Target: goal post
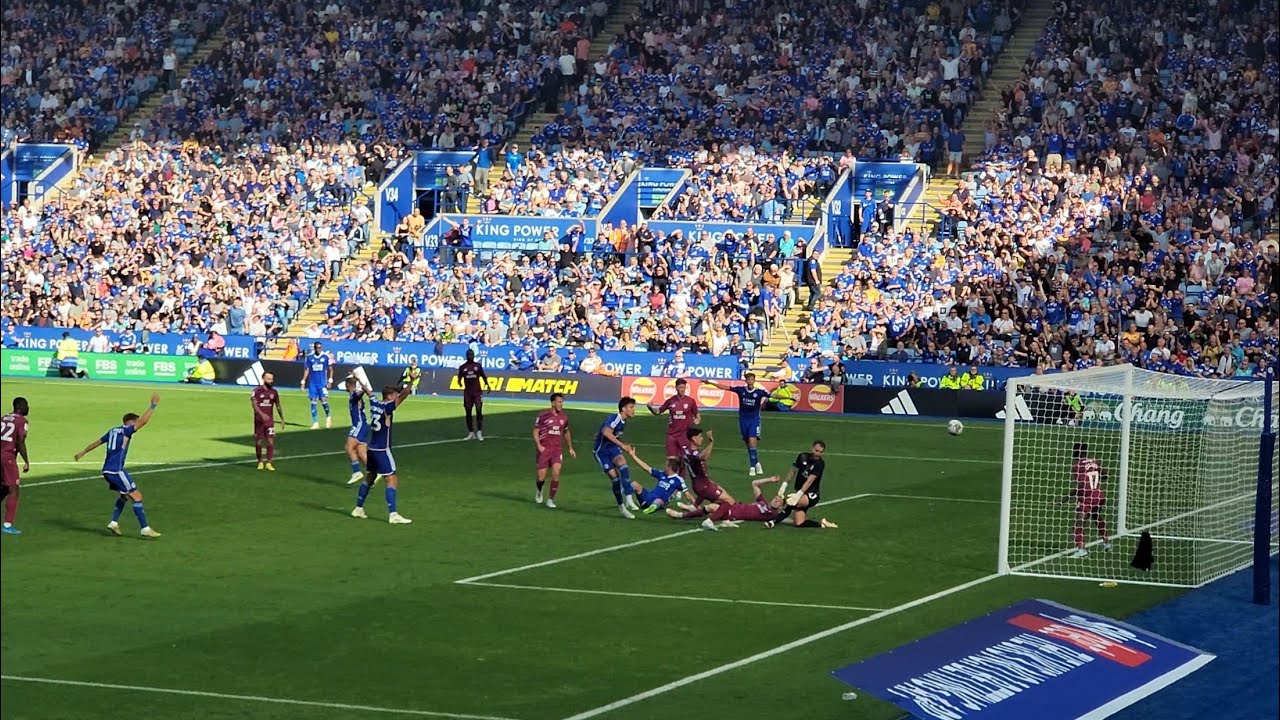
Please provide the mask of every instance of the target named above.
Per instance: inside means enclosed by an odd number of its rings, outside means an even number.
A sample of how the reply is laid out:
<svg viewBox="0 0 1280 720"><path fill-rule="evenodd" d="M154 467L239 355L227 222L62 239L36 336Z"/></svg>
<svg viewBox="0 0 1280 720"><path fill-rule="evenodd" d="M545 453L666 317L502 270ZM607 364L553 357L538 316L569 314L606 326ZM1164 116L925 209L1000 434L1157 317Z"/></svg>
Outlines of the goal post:
<svg viewBox="0 0 1280 720"><path fill-rule="evenodd" d="M1266 396L1275 412L1275 402L1266 382L1183 377L1120 365L1010 379L1006 389L998 569L999 573L1195 587L1252 564L1254 558L1255 518ZM1148 571L1129 566L1144 532L1152 538L1154 560ZM1263 468L1268 489L1274 490L1275 467ZM1261 540L1270 555L1278 551L1273 537ZM1273 525L1276 517L1276 492L1268 500ZM1075 473L1073 465L1078 455L1086 460Z"/></svg>

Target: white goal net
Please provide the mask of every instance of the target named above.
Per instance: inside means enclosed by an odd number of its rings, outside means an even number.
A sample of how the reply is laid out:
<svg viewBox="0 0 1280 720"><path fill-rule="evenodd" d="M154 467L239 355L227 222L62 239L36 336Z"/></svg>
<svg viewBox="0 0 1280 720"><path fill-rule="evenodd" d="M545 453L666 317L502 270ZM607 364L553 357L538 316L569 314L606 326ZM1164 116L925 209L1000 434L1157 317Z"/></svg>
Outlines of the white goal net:
<svg viewBox="0 0 1280 720"><path fill-rule="evenodd" d="M1007 390L999 571L1004 573L1197 587L1251 564L1259 450L1264 414L1264 382L1180 377L1124 365L1010 379ZM1151 535L1154 560L1148 571L1130 567L1142 533ZM1277 551L1275 482L1280 468L1272 466L1272 555Z"/></svg>

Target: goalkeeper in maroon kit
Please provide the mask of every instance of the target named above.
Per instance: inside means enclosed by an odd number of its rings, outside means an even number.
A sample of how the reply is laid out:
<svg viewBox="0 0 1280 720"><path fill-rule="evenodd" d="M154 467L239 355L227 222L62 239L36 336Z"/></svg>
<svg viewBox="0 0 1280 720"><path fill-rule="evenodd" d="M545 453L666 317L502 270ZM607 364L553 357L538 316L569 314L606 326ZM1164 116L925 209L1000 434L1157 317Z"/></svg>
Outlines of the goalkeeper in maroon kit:
<svg viewBox="0 0 1280 720"><path fill-rule="evenodd" d="M1103 482L1107 476L1106 471L1097 460L1089 457L1087 443L1074 443L1072 450L1073 461L1071 473L1075 488L1069 493L1060 497L1059 502L1066 503L1072 499L1076 501L1074 520L1074 544L1075 548L1070 557L1085 557L1088 553L1085 542L1085 525L1090 522L1096 525L1104 550L1110 550L1111 546L1102 512L1106 500Z"/></svg>

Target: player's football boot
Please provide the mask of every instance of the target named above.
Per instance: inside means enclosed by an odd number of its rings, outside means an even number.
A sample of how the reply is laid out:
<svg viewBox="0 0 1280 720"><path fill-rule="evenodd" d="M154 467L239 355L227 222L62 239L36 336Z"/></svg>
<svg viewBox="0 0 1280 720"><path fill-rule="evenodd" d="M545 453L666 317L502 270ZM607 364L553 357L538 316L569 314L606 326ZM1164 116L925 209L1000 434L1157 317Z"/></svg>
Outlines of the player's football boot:
<svg viewBox="0 0 1280 720"><path fill-rule="evenodd" d="M351 517L361 519L366 519L367 515L363 507L355 507L351 513Z"/></svg>
<svg viewBox="0 0 1280 720"><path fill-rule="evenodd" d="M257 466L257 470L261 471L265 469L265 463L263 462L258 462Z"/></svg>
<svg viewBox="0 0 1280 720"><path fill-rule="evenodd" d="M557 506L553 498L548 498L545 503L547 508L555 509Z"/></svg>
<svg viewBox="0 0 1280 720"><path fill-rule="evenodd" d="M723 528L736 528L740 526L740 521L732 520L725 520L720 522L718 527Z"/></svg>
<svg viewBox="0 0 1280 720"><path fill-rule="evenodd" d="M626 495L624 498L624 504L628 510L640 510L640 507L635 499L634 495Z"/></svg>
<svg viewBox="0 0 1280 720"><path fill-rule="evenodd" d="M543 495L541 490L537 490L535 494L535 503L541 504L543 501Z"/></svg>
<svg viewBox="0 0 1280 720"><path fill-rule="evenodd" d="M313 422L313 423L310 427L310 429L317 429L320 427L319 426L318 422Z"/></svg>
<svg viewBox="0 0 1280 720"><path fill-rule="evenodd" d="M684 512L678 511L668 507L665 511L668 516L674 519L684 519Z"/></svg>
<svg viewBox="0 0 1280 720"><path fill-rule="evenodd" d="M20 535L23 533L19 529L9 524L5 524L0 530L2 532L5 534L16 535Z"/></svg>
<svg viewBox="0 0 1280 720"><path fill-rule="evenodd" d="M619 505L619 511L621 516L627 519L635 519L635 517L630 511L625 505Z"/></svg>
<svg viewBox="0 0 1280 720"><path fill-rule="evenodd" d="M113 534L118 536L123 535L119 527L118 522L112 521L107 525L107 530Z"/></svg>
<svg viewBox="0 0 1280 720"><path fill-rule="evenodd" d="M141 537L148 538L160 538L162 534L154 530L149 526L141 529L140 533Z"/></svg>
<svg viewBox="0 0 1280 720"><path fill-rule="evenodd" d="M1112 543L1108 541L1104 541L1102 544L1103 551L1110 551L1113 547Z"/></svg>
<svg viewBox="0 0 1280 720"><path fill-rule="evenodd" d="M411 524L412 520L404 517L397 512L389 514L388 522L391 524Z"/></svg>
<svg viewBox="0 0 1280 720"><path fill-rule="evenodd" d="M354 472L351 476L347 482L347 485L355 484L359 482L363 479L364 475L362 472Z"/></svg>
<svg viewBox="0 0 1280 720"><path fill-rule="evenodd" d="M757 473L756 470L755 466L749 466L749 468L748 473L749 477L755 477Z"/></svg>
<svg viewBox="0 0 1280 720"><path fill-rule="evenodd" d="M712 531L719 531L715 524L710 518L706 518L700 525L701 529Z"/></svg>
<svg viewBox="0 0 1280 720"><path fill-rule="evenodd" d="M325 420L325 428L328 429L332 427L332 418L327 416Z"/></svg>
<svg viewBox="0 0 1280 720"><path fill-rule="evenodd" d="M268 462L265 465L265 470L274 472L276 469L273 464L274 463Z"/></svg>
<svg viewBox="0 0 1280 720"><path fill-rule="evenodd" d="M838 529L838 525L835 523L823 517L820 521L820 527L827 529Z"/></svg>
<svg viewBox="0 0 1280 720"><path fill-rule="evenodd" d="M761 464L758 463L753 466L753 473L762 476L764 476L765 473Z"/></svg>
<svg viewBox="0 0 1280 720"><path fill-rule="evenodd" d="M1077 548L1068 556L1074 558L1082 558L1088 556L1088 551L1083 548Z"/></svg>
<svg viewBox="0 0 1280 720"><path fill-rule="evenodd" d="M476 433L474 432L469 432L465 439L468 440L475 440L476 438Z"/></svg>
<svg viewBox="0 0 1280 720"><path fill-rule="evenodd" d="M770 520L763 523L763 528L767 529L771 529L775 527L777 521Z"/></svg>
<svg viewBox="0 0 1280 720"><path fill-rule="evenodd" d="M656 503L652 503L642 509L643 514L648 515L655 513L660 507Z"/></svg>
<svg viewBox="0 0 1280 720"><path fill-rule="evenodd" d="M482 431L477 431L476 435L476 439L479 441L484 441L484 436Z"/></svg>

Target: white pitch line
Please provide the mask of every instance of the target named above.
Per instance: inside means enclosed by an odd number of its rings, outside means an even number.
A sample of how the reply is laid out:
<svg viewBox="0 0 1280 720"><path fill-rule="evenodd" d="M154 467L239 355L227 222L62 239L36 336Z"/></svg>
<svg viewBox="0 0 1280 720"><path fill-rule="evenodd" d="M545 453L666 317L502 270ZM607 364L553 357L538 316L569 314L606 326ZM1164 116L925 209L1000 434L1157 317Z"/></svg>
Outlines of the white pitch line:
<svg viewBox="0 0 1280 720"><path fill-rule="evenodd" d="M472 581L460 584L473 586L551 592L667 600L772 606L872 612L882 611L884 608L853 606L766 601L664 594L641 593L526 585Z"/></svg>
<svg viewBox="0 0 1280 720"><path fill-rule="evenodd" d="M933 496L925 496L901 494L881 493L873 493L872 495L876 497L930 501L957 502L968 503L991 504L1000 504L999 500Z"/></svg>
<svg viewBox="0 0 1280 720"><path fill-rule="evenodd" d="M562 557L480 575L453 581L457 584L469 584L484 580L557 564L579 559L658 542L686 535L703 532L701 529L695 528L636 541L607 547Z"/></svg>
<svg viewBox="0 0 1280 720"><path fill-rule="evenodd" d="M2 675L0 679L7 681L128 691L264 703L333 709L373 713L468 720L513 720L505 717L361 705L226 693L81 681L24 676Z"/></svg>
<svg viewBox="0 0 1280 720"><path fill-rule="evenodd" d="M239 459L233 460L196 464L180 465L171 465L144 470L130 471L130 475L140 475L235 465L254 464L257 459ZM22 483L23 488L46 486L101 479L101 474L84 476L26 483ZM336 450L275 457L275 460L284 460L301 459L334 455L345 455L345 450ZM449 439L401 444L396 448L420 447L463 442L466 438L453 438Z"/></svg>
<svg viewBox="0 0 1280 720"><path fill-rule="evenodd" d="M585 720L599 716L736 669L789 651L846 631L975 587L1000 577L1000 574L991 574L876 613L872 615L839 625L736 661L719 666L613 702L568 717L563 720Z"/></svg>

